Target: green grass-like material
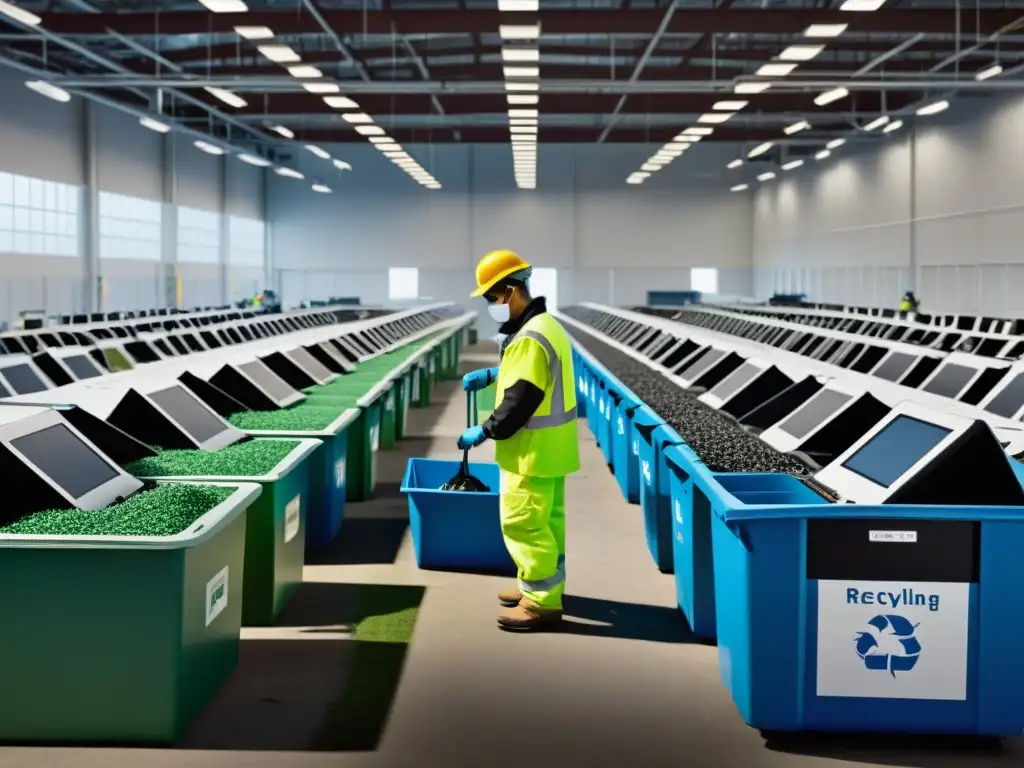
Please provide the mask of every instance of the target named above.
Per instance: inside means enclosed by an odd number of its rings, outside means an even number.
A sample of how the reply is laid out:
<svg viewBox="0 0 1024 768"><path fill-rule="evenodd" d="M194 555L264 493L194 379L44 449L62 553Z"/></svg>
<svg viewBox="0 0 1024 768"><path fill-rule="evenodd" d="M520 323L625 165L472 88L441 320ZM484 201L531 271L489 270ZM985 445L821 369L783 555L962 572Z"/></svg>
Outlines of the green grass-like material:
<svg viewBox="0 0 1024 768"><path fill-rule="evenodd" d="M298 440L262 440L258 439L232 445L215 452L196 450L166 450L153 457L146 457L125 467L133 475L141 477L200 476L217 477L254 477L266 475L300 444Z"/></svg>
<svg viewBox="0 0 1024 768"><path fill-rule="evenodd" d="M227 420L234 426L243 430L302 431L319 431L325 429L338 418L345 409L335 405L314 404L308 405L303 403L289 408L273 411L248 411L233 415Z"/></svg>
<svg viewBox="0 0 1024 768"><path fill-rule="evenodd" d="M224 501L234 492L233 488L179 484L166 484L137 494L124 501L101 510L89 511L75 509L42 511L0 528L0 533L54 536L171 536L181 533L202 516Z"/></svg>

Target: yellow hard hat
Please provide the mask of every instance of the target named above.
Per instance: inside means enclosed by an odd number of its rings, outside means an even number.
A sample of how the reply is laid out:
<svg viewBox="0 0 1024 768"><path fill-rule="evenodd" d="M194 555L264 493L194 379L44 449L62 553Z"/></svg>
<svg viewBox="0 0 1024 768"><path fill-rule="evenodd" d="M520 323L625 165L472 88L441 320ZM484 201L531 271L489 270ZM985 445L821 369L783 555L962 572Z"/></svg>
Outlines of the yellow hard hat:
<svg viewBox="0 0 1024 768"><path fill-rule="evenodd" d="M530 265L514 252L507 250L495 250L485 255L477 265L475 275L478 288L470 296L479 297L485 294L498 283L508 277L522 270L529 269Z"/></svg>

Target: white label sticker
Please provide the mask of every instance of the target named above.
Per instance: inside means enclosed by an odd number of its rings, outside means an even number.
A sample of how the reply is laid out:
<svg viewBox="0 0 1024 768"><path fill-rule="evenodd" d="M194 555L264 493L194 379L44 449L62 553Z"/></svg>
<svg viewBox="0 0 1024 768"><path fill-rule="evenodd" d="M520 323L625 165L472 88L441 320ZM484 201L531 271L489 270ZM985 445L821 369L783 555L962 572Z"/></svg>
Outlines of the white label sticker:
<svg viewBox="0 0 1024 768"><path fill-rule="evenodd" d="M284 542L288 543L292 541L298 533L301 525L301 493L290 501L286 507L285 511L284 534Z"/></svg>
<svg viewBox="0 0 1024 768"><path fill-rule="evenodd" d="M420 396L420 380L421 372L418 367L414 372L412 380L412 399L418 403Z"/></svg>
<svg viewBox="0 0 1024 768"><path fill-rule="evenodd" d="M967 695L969 583L876 582L827 580L818 582L817 649L817 696L963 701Z"/></svg>
<svg viewBox="0 0 1024 768"><path fill-rule="evenodd" d="M371 433L370 437L371 441L371 450L376 453L379 449L379 443L380 427L378 423L371 428Z"/></svg>
<svg viewBox="0 0 1024 768"><path fill-rule="evenodd" d="M205 623L207 627L221 614L228 604L229 568L226 566L209 580L206 586L206 619Z"/></svg>
<svg viewBox="0 0 1024 768"><path fill-rule="evenodd" d="M386 399L385 404L385 409L390 412L394 410L395 404L393 390Z"/></svg>
<svg viewBox="0 0 1024 768"><path fill-rule="evenodd" d="M917 531L869 531L869 542L876 542L907 543L917 543Z"/></svg>
<svg viewBox="0 0 1024 768"><path fill-rule="evenodd" d="M682 532L677 530L675 535L676 539L680 544L684 544L684 537L682 533Z"/></svg>
<svg viewBox="0 0 1024 768"><path fill-rule="evenodd" d="M639 453L639 444L638 440L634 440L632 444L633 455L638 457Z"/></svg>
<svg viewBox="0 0 1024 768"><path fill-rule="evenodd" d="M336 488L341 488L345 486L346 472L346 458L342 458L337 460L334 467L335 483Z"/></svg>
<svg viewBox="0 0 1024 768"><path fill-rule="evenodd" d="M624 421L623 417L619 416L617 422L618 434L621 436L625 434Z"/></svg>
<svg viewBox="0 0 1024 768"><path fill-rule="evenodd" d="M650 486L652 485L652 479L649 462L645 460L641 460L641 471L647 485Z"/></svg>
<svg viewBox="0 0 1024 768"><path fill-rule="evenodd" d="M681 503L677 500L674 504L674 509L676 522L680 525L682 525L684 521L681 511Z"/></svg>

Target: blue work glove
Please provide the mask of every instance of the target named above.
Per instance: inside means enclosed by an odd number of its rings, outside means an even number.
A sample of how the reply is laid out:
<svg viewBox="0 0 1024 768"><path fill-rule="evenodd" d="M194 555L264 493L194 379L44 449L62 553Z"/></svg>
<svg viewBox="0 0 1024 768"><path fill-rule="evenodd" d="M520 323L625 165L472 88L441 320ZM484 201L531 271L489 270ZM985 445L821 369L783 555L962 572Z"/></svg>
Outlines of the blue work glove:
<svg viewBox="0 0 1024 768"><path fill-rule="evenodd" d="M483 427L478 425L466 429L457 441L458 448L464 450L475 447L481 444L486 440L486 436L484 432Z"/></svg>
<svg viewBox="0 0 1024 768"><path fill-rule="evenodd" d="M488 369L480 369L466 374L463 378L463 389L467 392L475 392L484 389L492 383L497 380L498 372L498 368L492 368Z"/></svg>

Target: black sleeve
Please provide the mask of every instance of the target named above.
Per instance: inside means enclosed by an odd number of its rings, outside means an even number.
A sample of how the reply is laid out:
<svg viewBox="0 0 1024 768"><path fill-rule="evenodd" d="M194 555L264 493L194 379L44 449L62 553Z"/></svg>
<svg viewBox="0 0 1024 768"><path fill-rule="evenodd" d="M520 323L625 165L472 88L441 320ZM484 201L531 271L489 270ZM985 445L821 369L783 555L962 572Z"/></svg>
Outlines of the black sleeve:
<svg viewBox="0 0 1024 768"><path fill-rule="evenodd" d="M520 380L504 391L502 401L482 426L488 438L496 440L504 440L510 438L526 425L544 400L544 391L526 380Z"/></svg>

